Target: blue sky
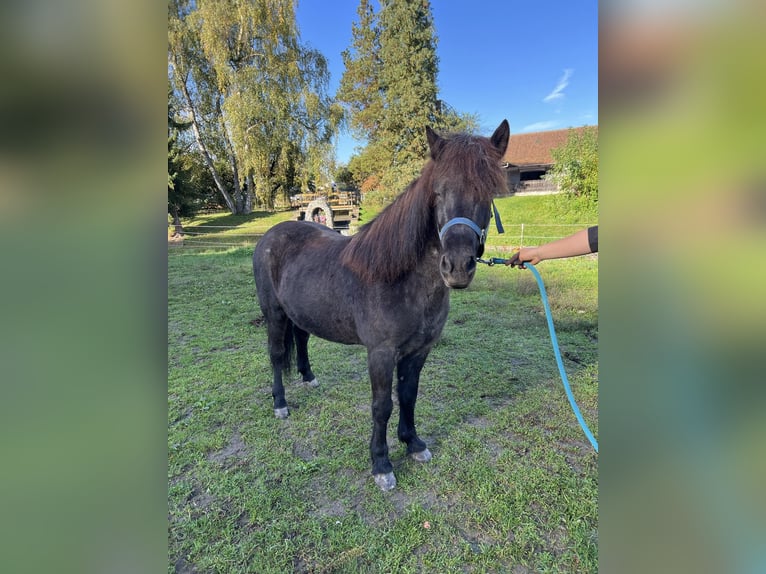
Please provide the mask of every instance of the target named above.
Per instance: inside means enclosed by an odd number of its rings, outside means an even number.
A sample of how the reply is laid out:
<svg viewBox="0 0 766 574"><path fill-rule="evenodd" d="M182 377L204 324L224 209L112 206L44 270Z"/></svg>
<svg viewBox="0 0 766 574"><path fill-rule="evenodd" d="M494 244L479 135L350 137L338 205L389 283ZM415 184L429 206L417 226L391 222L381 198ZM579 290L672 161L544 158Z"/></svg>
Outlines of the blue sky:
<svg viewBox="0 0 766 574"><path fill-rule="evenodd" d="M472 2L444 0L432 0L431 4L437 38L439 96L457 110L478 115L482 133L488 135L504 119L508 119L512 133L519 133L598 124L598 2L594 0L573 1L529 0L476 0ZM351 45L351 25L357 18L358 0L299 0L297 12L298 24L303 42L322 52L328 60L331 74L330 90L334 95L343 72L342 51ZM346 163L358 144L347 134L341 134L337 144L338 161Z"/></svg>

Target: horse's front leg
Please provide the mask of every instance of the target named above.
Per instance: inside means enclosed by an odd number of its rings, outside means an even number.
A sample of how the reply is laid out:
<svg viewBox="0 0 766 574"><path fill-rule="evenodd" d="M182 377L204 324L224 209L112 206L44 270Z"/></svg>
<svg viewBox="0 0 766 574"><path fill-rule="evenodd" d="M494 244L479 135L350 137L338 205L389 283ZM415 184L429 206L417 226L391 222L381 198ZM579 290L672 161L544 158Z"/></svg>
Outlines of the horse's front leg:
<svg viewBox="0 0 766 574"><path fill-rule="evenodd" d="M375 482L382 490L387 491L395 487L396 481L388 454L387 435L387 426L393 407L391 394L394 365L394 350L386 348L368 349L368 366L371 383L372 395L372 435L370 445L370 450L372 465L372 472Z"/></svg>
<svg viewBox="0 0 766 574"><path fill-rule="evenodd" d="M270 358L273 374L272 394L274 403L274 413L276 418L285 419L289 417L289 411L285 397L285 392L283 382L283 373L287 368L290 362L290 356L293 343L293 331L289 321L283 312L278 311L268 315L268 341Z"/></svg>
<svg viewBox="0 0 766 574"><path fill-rule="evenodd" d="M419 462L428 462L431 458L431 454L426 445L417 435L414 418L415 407L418 391L420 374L428 354L427 350L419 354L402 357L397 366L397 390L400 411L398 429L398 439L407 444L407 453L415 460Z"/></svg>

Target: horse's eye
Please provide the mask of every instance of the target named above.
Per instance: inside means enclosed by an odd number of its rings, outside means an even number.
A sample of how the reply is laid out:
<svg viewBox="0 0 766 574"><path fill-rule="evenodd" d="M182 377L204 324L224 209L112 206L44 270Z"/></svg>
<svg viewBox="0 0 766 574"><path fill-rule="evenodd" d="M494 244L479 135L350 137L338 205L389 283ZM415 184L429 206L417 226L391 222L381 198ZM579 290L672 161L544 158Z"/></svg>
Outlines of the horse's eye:
<svg viewBox="0 0 766 574"><path fill-rule="evenodd" d="M433 193L438 197L444 197L447 193L450 188L449 184L445 182L436 182L433 187Z"/></svg>

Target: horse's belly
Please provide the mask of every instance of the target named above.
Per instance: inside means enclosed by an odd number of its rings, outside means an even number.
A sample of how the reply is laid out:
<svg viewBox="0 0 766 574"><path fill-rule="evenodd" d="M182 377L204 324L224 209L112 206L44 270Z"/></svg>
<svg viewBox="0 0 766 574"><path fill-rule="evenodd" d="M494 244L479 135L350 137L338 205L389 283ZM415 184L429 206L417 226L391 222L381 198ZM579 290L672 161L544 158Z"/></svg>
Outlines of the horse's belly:
<svg viewBox="0 0 766 574"><path fill-rule="evenodd" d="M300 328L321 338L334 342L346 344L361 344L356 329L351 299L348 295L349 285L343 285L333 281L327 281L326 275L321 280L312 280L312 277L319 279L320 274L303 273L294 275L288 272L284 277L279 289L280 302L288 317Z"/></svg>
<svg viewBox="0 0 766 574"><path fill-rule="evenodd" d="M354 327L353 321L346 320L343 318L333 318L327 321L320 320L310 314L297 314L293 315L288 312L288 314L296 325L302 329L314 335L332 342L347 344L361 344L361 343Z"/></svg>

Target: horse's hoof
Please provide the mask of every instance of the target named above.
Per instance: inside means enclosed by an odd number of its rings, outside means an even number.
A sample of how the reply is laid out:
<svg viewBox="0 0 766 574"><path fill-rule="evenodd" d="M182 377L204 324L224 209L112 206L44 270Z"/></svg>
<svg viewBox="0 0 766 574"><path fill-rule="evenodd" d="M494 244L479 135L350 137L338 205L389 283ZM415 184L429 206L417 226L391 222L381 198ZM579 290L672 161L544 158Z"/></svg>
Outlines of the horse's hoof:
<svg viewBox="0 0 766 574"><path fill-rule="evenodd" d="M286 406L282 408L275 408L274 411L275 417L279 419L287 419L289 415L289 410Z"/></svg>
<svg viewBox="0 0 766 574"><path fill-rule="evenodd" d="M378 474L374 475L374 480L377 486L383 491L389 491L395 488L396 484L396 480L393 471L385 474Z"/></svg>
<svg viewBox="0 0 766 574"><path fill-rule="evenodd" d="M309 381L305 381L303 382L309 386L309 387L316 388L320 385L316 378L312 379L314 380Z"/></svg>
<svg viewBox="0 0 766 574"><path fill-rule="evenodd" d="M425 450L418 452L410 453L410 457L415 461L423 463L431 461L432 456L431 452L426 448Z"/></svg>

